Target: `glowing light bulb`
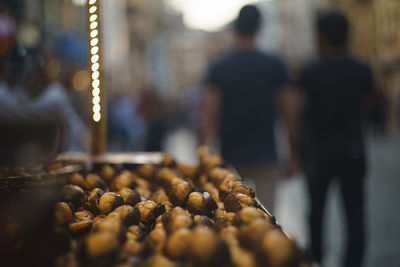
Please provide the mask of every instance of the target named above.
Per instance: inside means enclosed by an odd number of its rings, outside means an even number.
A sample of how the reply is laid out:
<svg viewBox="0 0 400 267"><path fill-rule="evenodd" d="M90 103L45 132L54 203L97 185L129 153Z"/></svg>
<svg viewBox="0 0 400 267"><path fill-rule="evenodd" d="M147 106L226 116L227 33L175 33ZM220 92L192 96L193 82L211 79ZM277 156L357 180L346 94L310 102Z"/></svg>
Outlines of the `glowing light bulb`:
<svg viewBox="0 0 400 267"><path fill-rule="evenodd" d="M99 41L98 38L93 38L90 43L92 47L93 46L96 46L97 45Z"/></svg>
<svg viewBox="0 0 400 267"><path fill-rule="evenodd" d="M94 55L91 57L91 61L93 64L98 62L99 58L99 56L98 55Z"/></svg>
<svg viewBox="0 0 400 267"><path fill-rule="evenodd" d="M100 75L99 71L96 71L92 73L92 78L93 80L97 80L98 79Z"/></svg>
<svg viewBox="0 0 400 267"><path fill-rule="evenodd" d="M94 113L93 118L93 119L95 122L99 122L101 118L101 117L100 113Z"/></svg>
<svg viewBox="0 0 400 267"><path fill-rule="evenodd" d="M89 13L93 13L96 12L97 8L97 6L93 6L89 8Z"/></svg>
<svg viewBox="0 0 400 267"><path fill-rule="evenodd" d="M98 24L98 22L96 21L92 22L90 25L90 29L92 29L92 30L97 28Z"/></svg>
<svg viewBox="0 0 400 267"><path fill-rule="evenodd" d="M95 4L97 0L89 0L89 5Z"/></svg>
<svg viewBox="0 0 400 267"><path fill-rule="evenodd" d="M98 30L94 29L96 30L92 30L90 33L90 37L93 38L97 37L98 33Z"/></svg>
<svg viewBox="0 0 400 267"><path fill-rule="evenodd" d="M100 67L99 63L96 63L92 65L92 71L95 72L99 70L99 65Z"/></svg>
<svg viewBox="0 0 400 267"><path fill-rule="evenodd" d="M95 96L99 96L100 92L100 89L98 88L94 88L92 91L92 95Z"/></svg>
<svg viewBox="0 0 400 267"><path fill-rule="evenodd" d="M96 14L94 14L90 16L89 21L92 22L98 19L97 18L98 16Z"/></svg>
<svg viewBox="0 0 400 267"><path fill-rule="evenodd" d="M92 88L99 88L100 84L100 80L94 80L92 83Z"/></svg>
<svg viewBox="0 0 400 267"><path fill-rule="evenodd" d="M98 46L94 46L91 50L91 54L94 55L96 55L99 51L99 50Z"/></svg>
<svg viewBox="0 0 400 267"><path fill-rule="evenodd" d="M100 97L98 96L94 96L92 101L94 105L99 104L100 104Z"/></svg>
<svg viewBox="0 0 400 267"><path fill-rule="evenodd" d="M95 104L93 107L93 112L95 113L99 113L101 109L101 108L99 104Z"/></svg>

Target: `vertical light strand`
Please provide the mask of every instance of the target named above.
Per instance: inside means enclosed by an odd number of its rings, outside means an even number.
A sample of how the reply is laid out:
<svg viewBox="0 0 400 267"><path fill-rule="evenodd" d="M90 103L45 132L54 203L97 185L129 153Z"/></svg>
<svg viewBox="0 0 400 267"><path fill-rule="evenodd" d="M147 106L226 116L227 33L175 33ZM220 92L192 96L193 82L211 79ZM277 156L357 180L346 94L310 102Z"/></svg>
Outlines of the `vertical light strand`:
<svg viewBox="0 0 400 267"><path fill-rule="evenodd" d="M100 83L101 79L100 64L99 31L99 11L98 0L88 0L88 30L89 32L88 37L90 58L89 63L92 81L91 85L92 93L92 117L94 122L98 123L102 119L101 114L101 90Z"/></svg>

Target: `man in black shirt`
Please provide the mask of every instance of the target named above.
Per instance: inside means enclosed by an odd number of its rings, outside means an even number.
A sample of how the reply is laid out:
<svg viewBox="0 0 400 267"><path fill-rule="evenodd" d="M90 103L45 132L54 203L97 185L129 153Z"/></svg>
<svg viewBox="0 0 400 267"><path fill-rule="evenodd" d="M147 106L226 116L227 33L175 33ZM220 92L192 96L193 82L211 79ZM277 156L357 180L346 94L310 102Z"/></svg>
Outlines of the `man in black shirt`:
<svg viewBox="0 0 400 267"><path fill-rule="evenodd" d="M301 78L300 84L305 94L304 119L302 141L302 165L307 178L310 197L310 220L311 248L313 255L317 261L321 262L323 254L322 247L322 221L326 197L330 182L336 178L339 183L346 216L347 234L347 249L344 263L346 267L361 267L364 250L364 179L366 171L364 140L362 130L363 114L366 97L372 95L373 89L373 82L371 70L368 66L359 62L350 56L347 51L348 23L347 19L340 13L329 13L320 17L317 22L320 59L305 68Z"/></svg>
<svg viewBox="0 0 400 267"><path fill-rule="evenodd" d="M285 65L278 57L260 52L255 46L255 38L260 26L261 18L259 10L254 5L247 5L240 10L239 15L233 26L235 38L234 48L226 53L210 66L208 76L206 81L207 85L204 95L202 134L202 143L211 144L218 138L220 143L222 156L236 167L242 176L255 182L257 194L262 203L269 209L273 209L273 180L277 174L275 166L277 159L274 132L274 127L276 115L277 99L281 99L281 106L283 111L292 106L286 104L290 94L290 90L283 90L288 84L288 76Z"/></svg>

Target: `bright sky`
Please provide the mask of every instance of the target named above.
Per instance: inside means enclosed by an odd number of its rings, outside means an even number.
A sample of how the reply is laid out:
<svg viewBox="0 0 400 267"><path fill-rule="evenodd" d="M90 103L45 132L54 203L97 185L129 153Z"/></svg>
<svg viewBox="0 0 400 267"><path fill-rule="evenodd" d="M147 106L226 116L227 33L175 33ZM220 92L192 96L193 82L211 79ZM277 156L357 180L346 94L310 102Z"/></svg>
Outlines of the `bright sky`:
<svg viewBox="0 0 400 267"><path fill-rule="evenodd" d="M174 8L183 12L184 18L184 22L188 27L197 29L201 29L209 31L214 31L219 29L225 25L236 17L241 7L246 4L259 2L259 0L166 0L166 2L170 3Z"/></svg>

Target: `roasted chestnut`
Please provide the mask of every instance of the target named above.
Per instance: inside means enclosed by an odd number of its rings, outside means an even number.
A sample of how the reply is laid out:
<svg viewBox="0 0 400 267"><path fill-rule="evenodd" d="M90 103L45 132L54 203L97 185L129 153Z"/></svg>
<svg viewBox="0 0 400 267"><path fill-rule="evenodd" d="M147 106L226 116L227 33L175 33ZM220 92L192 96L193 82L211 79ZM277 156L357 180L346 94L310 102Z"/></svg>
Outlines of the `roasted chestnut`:
<svg viewBox="0 0 400 267"><path fill-rule="evenodd" d="M140 214L140 218L141 222L145 223L149 223L153 221L159 216L165 212L165 208L164 205L155 203L154 201L149 200L144 202L139 202L136 206L139 210Z"/></svg>
<svg viewBox="0 0 400 267"><path fill-rule="evenodd" d="M144 247L144 243L136 241L137 240L128 239L125 243L122 248L122 252L124 256L130 256L137 255L143 251Z"/></svg>
<svg viewBox="0 0 400 267"><path fill-rule="evenodd" d="M223 240L230 246L237 246L239 243L237 238L238 230L236 227L232 226L230 226L223 228L219 233L220 236L222 240Z"/></svg>
<svg viewBox="0 0 400 267"><path fill-rule="evenodd" d="M276 229L277 230L267 231L262 240L262 254L265 258L271 267L281 267L296 266L296 253L294 243L286 236L281 231Z"/></svg>
<svg viewBox="0 0 400 267"><path fill-rule="evenodd" d="M134 206L139 202L141 201L141 199L139 193L134 190L127 187L125 187L119 190L119 193L122 197L125 203L125 204L129 205Z"/></svg>
<svg viewBox="0 0 400 267"><path fill-rule="evenodd" d="M192 186L187 182L181 182L179 183L171 189L168 195L170 200L172 204L179 206L185 205L184 204L189 194L192 190Z"/></svg>
<svg viewBox="0 0 400 267"><path fill-rule="evenodd" d="M111 188L116 191L117 191L125 187L134 188L136 185L136 183L132 180L131 175L124 173L119 174L112 183Z"/></svg>
<svg viewBox="0 0 400 267"><path fill-rule="evenodd" d="M81 174L77 173L73 173L69 178L69 182L72 184L77 185L83 188L86 188L86 182L84 178Z"/></svg>
<svg viewBox="0 0 400 267"><path fill-rule="evenodd" d="M158 190L157 191L153 193L151 200L155 201L157 203L162 203L169 202L169 199L167 195L164 190L160 189Z"/></svg>
<svg viewBox="0 0 400 267"><path fill-rule="evenodd" d="M248 196L252 198L256 197L255 196L255 193L253 189L247 185L242 183L243 182L236 182L233 184L232 191L233 193L238 194L243 194Z"/></svg>
<svg viewBox="0 0 400 267"><path fill-rule="evenodd" d="M86 241L86 252L89 258L95 259L106 255L110 253L114 252L118 249L119 245L118 239L116 235L111 232L107 231L101 231L103 232L98 232L90 234L87 238Z"/></svg>
<svg viewBox="0 0 400 267"><path fill-rule="evenodd" d="M198 192L193 192L189 194L189 197L187 202L187 206L188 210L192 213L198 214L202 214L204 209L204 195Z"/></svg>
<svg viewBox="0 0 400 267"><path fill-rule="evenodd" d="M213 258L214 254L216 251L218 244L218 240L217 236L214 231L208 228L204 227L196 227L191 233L189 239L188 246L190 255L194 260L199 262L203 264L209 263Z"/></svg>
<svg viewBox="0 0 400 267"><path fill-rule="evenodd" d="M54 214L55 222L60 225L68 222L72 221L73 216L72 215L72 211L69 205L65 202L57 202L55 205Z"/></svg>
<svg viewBox="0 0 400 267"><path fill-rule="evenodd" d="M215 201L215 202L219 203L220 201L219 192L218 190L212 183L208 182L203 185L204 190L210 194Z"/></svg>
<svg viewBox="0 0 400 267"><path fill-rule="evenodd" d="M85 220L81 221L77 221L72 223L70 223L69 227L72 232L78 233L83 232L87 230L91 227L93 221L91 220Z"/></svg>
<svg viewBox="0 0 400 267"><path fill-rule="evenodd" d="M79 207L80 206L84 196L84 190L80 187L76 185L68 184L62 188L61 193L62 196L66 203L71 202L75 207Z"/></svg>
<svg viewBox="0 0 400 267"><path fill-rule="evenodd" d="M91 212L87 210L82 210L84 211L78 211L74 213L74 217L76 221L92 220L94 216Z"/></svg>
<svg viewBox="0 0 400 267"><path fill-rule="evenodd" d="M172 232L172 233L167 240L164 249L164 253L169 257L172 259L182 259L187 256L188 249L188 245L191 232L187 229L186 228L182 228Z"/></svg>
<svg viewBox="0 0 400 267"><path fill-rule="evenodd" d="M103 165L100 172L101 177L107 181L111 181L114 177L115 176L115 172L114 168L109 165Z"/></svg>
<svg viewBox="0 0 400 267"><path fill-rule="evenodd" d="M226 210L226 211L231 212L237 212L241 210L242 209L242 205L233 193L229 193L225 196L224 201L224 206Z"/></svg>
<svg viewBox="0 0 400 267"><path fill-rule="evenodd" d="M122 205L123 205L123 201L122 197L118 194L114 192L107 192L102 195L99 200L99 211L103 214L109 213L110 212L114 209Z"/></svg>
<svg viewBox="0 0 400 267"><path fill-rule="evenodd" d="M166 236L165 230L161 228L157 228L152 231L149 234L145 239L145 243L148 248L152 249L152 250L157 248L157 247L165 242Z"/></svg>
<svg viewBox="0 0 400 267"><path fill-rule="evenodd" d="M232 261L236 267L256 267L260 266L258 263L256 258L254 254L238 246L230 246Z"/></svg>
<svg viewBox="0 0 400 267"><path fill-rule="evenodd" d="M100 197L104 194L104 191L102 189L98 188L94 188L87 196L87 202L88 202L91 209L93 211L97 213L97 212L99 208L99 201Z"/></svg>
<svg viewBox="0 0 400 267"><path fill-rule="evenodd" d="M263 212L260 210L256 208L252 207L245 207L238 212L235 217L234 222L235 225L239 226L244 223L249 223L257 219L262 218L263 218Z"/></svg>
<svg viewBox="0 0 400 267"><path fill-rule="evenodd" d="M89 174L85 176L86 188L88 190L90 190L97 187L98 188L104 189L106 188L106 184L98 175L94 174Z"/></svg>
<svg viewBox="0 0 400 267"><path fill-rule="evenodd" d="M138 168L138 172L139 176L144 178L147 179L153 179L153 178L155 174L156 169L154 165L150 164L143 164Z"/></svg>
<svg viewBox="0 0 400 267"><path fill-rule="evenodd" d="M113 211L117 213L121 216L122 219L126 218L129 213L133 211L134 208L132 206L128 205L124 205L120 206Z"/></svg>
<svg viewBox="0 0 400 267"><path fill-rule="evenodd" d="M213 221L209 218L207 216L201 215L195 215L193 219L195 223L199 226L204 226L212 228L214 225Z"/></svg>
<svg viewBox="0 0 400 267"><path fill-rule="evenodd" d="M161 166L166 167L174 168L176 165L176 163L174 159L171 155L165 155L162 160L161 162Z"/></svg>
<svg viewBox="0 0 400 267"><path fill-rule="evenodd" d="M185 177L189 177L189 178L193 179L196 174L197 170L196 168L190 165L182 164L177 164L177 168Z"/></svg>

